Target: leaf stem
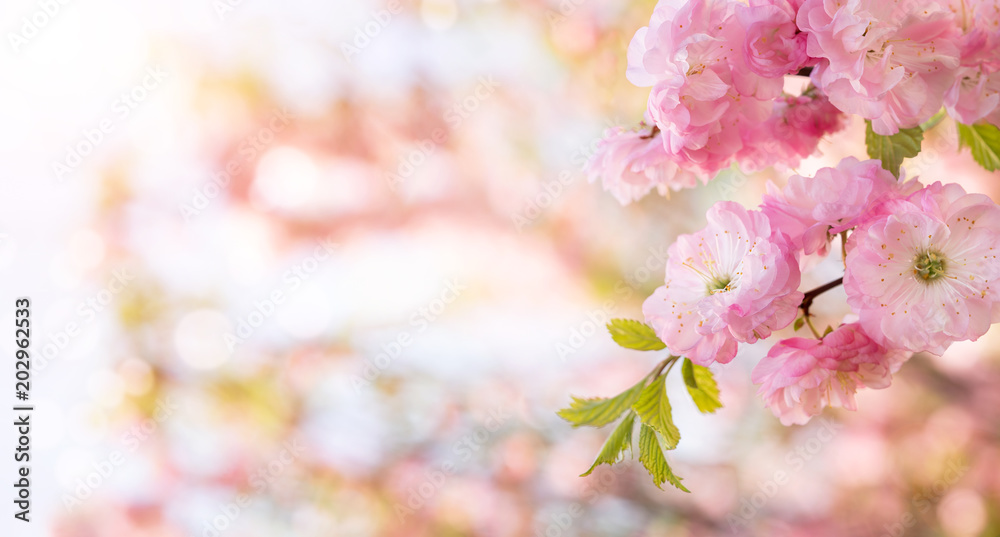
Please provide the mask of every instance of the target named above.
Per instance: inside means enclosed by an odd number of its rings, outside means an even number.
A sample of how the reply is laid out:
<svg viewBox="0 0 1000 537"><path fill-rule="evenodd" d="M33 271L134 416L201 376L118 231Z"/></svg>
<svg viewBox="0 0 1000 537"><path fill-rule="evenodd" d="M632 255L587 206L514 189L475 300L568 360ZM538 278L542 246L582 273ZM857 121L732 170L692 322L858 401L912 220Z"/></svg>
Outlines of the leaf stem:
<svg viewBox="0 0 1000 537"><path fill-rule="evenodd" d="M805 321L807 325L817 340L822 338L814 326L811 320L811 316L807 312L804 316Z"/></svg>
<svg viewBox="0 0 1000 537"><path fill-rule="evenodd" d="M669 365L664 373L664 375L669 375L670 371L675 364L679 361L680 357L676 356L677 357L673 357Z"/></svg>
<svg viewBox="0 0 1000 537"><path fill-rule="evenodd" d="M921 130L926 132L931 129L938 125L946 116L946 110L943 108L925 122L920 125Z"/></svg>
<svg viewBox="0 0 1000 537"><path fill-rule="evenodd" d="M668 365L672 368L673 364L681 357L672 355L659 363L656 369L652 372L651 377L654 380L659 377L662 372ZM669 373L669 367L666 372Z"/></svg>

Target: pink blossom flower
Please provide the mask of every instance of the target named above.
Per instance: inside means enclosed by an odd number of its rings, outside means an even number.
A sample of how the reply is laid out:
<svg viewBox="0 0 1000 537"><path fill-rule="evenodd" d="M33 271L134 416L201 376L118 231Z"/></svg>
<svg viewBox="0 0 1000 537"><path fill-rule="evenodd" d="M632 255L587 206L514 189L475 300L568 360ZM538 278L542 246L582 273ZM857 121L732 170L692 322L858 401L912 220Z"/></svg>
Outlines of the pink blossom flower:
<svg viewBox="0 0 1000 537"><path fill-rule="evenodd" d="M730 95L731 73L723 72L724 79L710 69L688 77L664 80L652 88L649 100L649 115L661 130L663 143L667 152L675 162L686 169L695 170L705 176L711 176L731 162L734 154L742 147L742 140L737 125L744 118L740 107L741 101ZM756 105L759 101L746 99Z"/></svg>
<svg viewBox="0 0 1000 537"><path fill-rule="evenodd" d="M673 354L686 356L696 363L707 365L713 362L728 363L735 355L738 342L752 343L791 323L803 296L797 289L801 279L798 266L783 234L774 233L766 215L757 211L749 211L735 202L718 202L708 211L708 227L694 234L681 236L668 250L665 285L657 289L644 303L643 310L646 319Z"/></svg>
<svg viewBox="0 0 1000 537"><path fill-rule="evenodd" d="M771 117L756 129L744 129L744 149L737 155L741 168L748 171L753 171L777 164L789 167L797 166L802 159L817 153L818 144L823 137L841 130L845 124L845 116L815 89L799 96L783 96L776 101Z"/></svg>
<svg viewBox="0 0 1000 537"><path fill-rule="evenodd" d="M643 197L655 188L662 194L666 193L668 188L674 190L695 186L697 178L695 175L681 170L669 159L658 136L645 128L637 131L618 128L608 129L585 168L591 182L600 178L605 190L611 192L622 205L626 205Z"/></svg>
<svg viewBox="0 0 1000 537"><path fill-rule="evenodd" d="M795 23L796 7L787 0L751 0L749 4L737 6L736 16L746 35L743 44L744 59L749 69L762 77L773 78L796 72L805 65L809 58L806 52L806 34L799 32Z"/></svg>
<svg viewBox="0 0 1000 537"><path fill-rule="evenodd" d="M899 184L894 176L883 168L878 160L860 161L852 156L844 159L834 168L821 168L813 178L796 175L789 178L787 185L780 192L773 183L768 184L761 209L776 227L787 233L794 247L803 249L805 254L817 253L826 255L832 235L855 226L874 206L888 199L903 196L904 186Z"/></svg>
<svg viewBox="0 0 1000 537"><path fill-rule="evenodd" d="M743 30L734 16L736 4L725 0L693 0L685 2L660 2L655 9L648 27L640 28L629 45L627 78L637 86L652 86L647 109L648 115L661 131L665 149L675 163L683 169L710 177L731 163L743 144L742 129L753 127L769 117L773 99L780 94L782 78L762 78L748 67L742 54Z"/></svg>
<svg viewBox="0 0 1000 537"><path fill-rule="evenodd" d="M888 350L867 336L860 326L853 324L844 324L821 339L805 338L794 338L783 340L771 348L768 354L753 370L752 381L760 385L758 394L784 425L804 424L828 406L856 410L855 393L862 387L877 389L888 387L891 382L891 376L912 353L900 350Z"/></svg>
<svg viewBox="0 0 1000 537"><path fill-rule="evenodd" d="M1000 249L1000 208L987 196L967 193L960 185L935 183L902 200L890 202L874 217L856 230L849 240L844 286L848 296L848 302L857 313L866 332L883 345L940 354L954 341L976 339L986 333L991 323L1000 320L1000 286L995 282L1000 274L1000 263L996 257Z"/></svg>
<svg viewBox="0 0 1000 537"><path fill-rule="evenodd" d="M946 90L952 86L959 63L958 42L960 35L952 13L931 2L885 2L881 0L854 0L836 3L823 0L806 0L797 14L798 27L808 34L807 51L810 56L824 59L813 70L813 81L840 110L870 119L875 132L884 135L894 134L902 127L913 127L928 119L941 108Z"/></svg>
<svg viewBox="0 0 1000 537"><path fill-rule="evenodd" d="M945 93L944 102L948 112L953 118L962 123L973 124L994 113L1000 103L1000 72L987 73L980 69L968 67L963 67L958 72L954 83ZM1000 123L996 118L989 118L992 123Z"/></svg>
<svg viewBox="0 0 1000 537"><path fill-rule="evenodd" d="M963 29L969 29L962 37L959 44L961 55L961 66L957 72L953 83L944 95L944 103L950 115L961 123L972 124L985 118L992 123L1000 123L1000 112L996 111L1000 103L1000 57L995 53L1000 46L1000 32L995 31L1000 22L997 17L1000 11L994 4L988 14L980 13L986 2L981 2L975 10L965 6L956 12L970 16L974 12L978 15L972 20L963 23Z"/></svg>
<svg viewBox="0 0 1000 537"><path fill-rule="evenodd" d="M628 65L626 76L634 84L641 87L652 86L666 79L676 76L685 77L688 73L717 68L713 65L720 62L728 68L727 58L732 51L719 33L732 15L732 6L724 0L701 0L679 1L660 1L653 11L649 26L641 28L635 34L628 48Z"/></svg>

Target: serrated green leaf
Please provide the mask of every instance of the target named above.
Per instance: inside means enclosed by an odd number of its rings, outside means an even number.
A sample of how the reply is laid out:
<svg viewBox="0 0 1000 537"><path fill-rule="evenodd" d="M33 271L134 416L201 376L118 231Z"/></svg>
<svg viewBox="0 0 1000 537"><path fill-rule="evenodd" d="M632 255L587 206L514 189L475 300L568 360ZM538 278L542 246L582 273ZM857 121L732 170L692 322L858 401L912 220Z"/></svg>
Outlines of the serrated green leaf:
<svg viewBox="0 0 1000 537"><path fill-rule="evenodd" d="M680 434L672 419L672 411L666 391L665 384L666 375L661 375L643 389L638 398L632 406L644 424L649 425L656 431L664 436L666 449L675 449L680 439Z"/></svg>
<svg viewBox="0 0 1000 537"><path fill-rule="evenodd" d="M703 413L713 413L723 406L719 397L719 389L710 369L700 365L693 364L689 359L685 358L682 367L682 375L688 391L699 410Z"/></svg>
<svg viewBox="0 0 1000 537"><path fill-rule="evenodd" d="M969 147L975 161L989 171L996 171L1000 166L1000 127L987 123L980 123L972 125L958 124L958 130L960 147Z"/></svg>
<svg viewBox="0 0 1000 537"><path fill-rule="evenodd" d="M622 347L636 350L660 350L665 348L665 344L657 337L653 329L644 323L635 320L625 319L613 319L606 325L612 336L613 340Z"/></svg>
<svg viewBox="0 0 1000 537"><path fill-rule="evenodd" d="M796 331L800 330L804 325L805 323L805 317L798 317L795 321L794 323L793 330Z"/></svg>
<svg viewBox="0 0 1000 537"><path fill-rule="evenodd" d="M913 157L920 153L923 136L923 130L919 127L900 129L898 133L890 136L885 136L875 133L870 120L866 120L866 134L865 138L868 154L871 158L880 160L883 168L891 172L898 178L900 167L904 159Z"/></svg>
<svg viewBox="0 0 1000 537"><path fill-rule="evenodd" d="M592 465L581 477L589 476L596 467L602 464L612 465L620 460L622 456L627 450L631 449L632 437L634 425L635 413L630 411L614 430L606 441L596 459Z"/></svg>
<svg viewBox="0 0 1000 537"><path fill-rule="evenodd" d="M664 482L668 482L680 490L690 493L688 489L681 484L682 479L673 473L667 461L662 448L659 435L650 426L643 424L640 431L639 448L639 460L653 478L654 484L661 489Z"/></svg>
<svg viewBox="0 0 1000 537"><path fill-rule="evenodd" d="M573 397L570 407L560 410L557 414L575 427L585 426L600 427L604 426L615 421L638 400L648 376L637 384L613 398L583 398Z"/></svg>

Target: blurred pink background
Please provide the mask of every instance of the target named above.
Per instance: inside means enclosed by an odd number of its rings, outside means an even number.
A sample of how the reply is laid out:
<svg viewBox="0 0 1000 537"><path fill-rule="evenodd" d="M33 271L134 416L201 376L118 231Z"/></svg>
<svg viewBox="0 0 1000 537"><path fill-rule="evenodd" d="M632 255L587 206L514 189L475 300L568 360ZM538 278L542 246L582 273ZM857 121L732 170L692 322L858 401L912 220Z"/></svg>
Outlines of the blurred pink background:
<svg viewBox="0 0 1000 537"><path fill-rule="evenodd" d="M863 392L857 413L828 411L805 427L782 427L756 396L748 374L767 344L746 347L731 365L716 369L725 409L701 416L687 398L675 398L675 418L684 438L670 461L692 494L656 489L635 461L582 478L609 430L574 430L554 414L573 395L611 395L634 383L661 357L617 348L602 326L609 317L641 318L640 303L662 280L665 250L676 235L703 227L705 209L720 198L757 205L767 179L782 184L791 170L727 171L707 186L623 208L579 172L605 127L640 121L647 93L625 81L625 46L653 9L652 1L562 0L449 0L347 1L183 0L172 3L15 1L0 6L6 42L0 49L3 185L0 208L1 321L12 327L14 297L31 296L33 331L32 523L17 522L7 502L3 536L689 536L1000 535L1000 332L908 363L889 390ZM957 150L953 123L946 121L928 134L922 155L904 166L927 181L956 181L1000 200L997 179ZM849 155L864 158L863 124L855 122L795 171L807 174ZM846 312L841 290L818 299L814 311L834 322ZM14 463L4 454L3 483L14 477ZM14 446L12 427L1 427L3 446ZM835 261L813 274L839 276ZM0 349L13 356L13 337L4 337Z"/></svg>

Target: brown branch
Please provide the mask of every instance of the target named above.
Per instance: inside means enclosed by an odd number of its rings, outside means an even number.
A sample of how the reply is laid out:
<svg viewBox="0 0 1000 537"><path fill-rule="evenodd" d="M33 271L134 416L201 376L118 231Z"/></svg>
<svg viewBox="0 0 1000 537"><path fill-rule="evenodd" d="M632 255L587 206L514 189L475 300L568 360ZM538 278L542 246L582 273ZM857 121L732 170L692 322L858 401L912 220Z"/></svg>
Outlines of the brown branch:
<svg viewBox="0 0 1000 537"><path fill-rule="evenodd" d="M814 299L825 292L837 287L843 283L843 277L842 277L804 293L804 296L799 308L803 310L804 315L808 317L809 313L809 309Z"/></svg>
<svg viewBox="0 0 1000 537"><path fill-rule="evenodd" d="M650 139L658 135L660 131L657 125L653 125L653 127L650 132L651 133L640 136L641 139Z"/></svg>

